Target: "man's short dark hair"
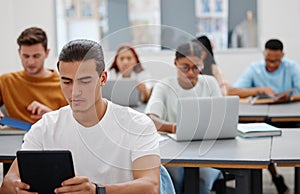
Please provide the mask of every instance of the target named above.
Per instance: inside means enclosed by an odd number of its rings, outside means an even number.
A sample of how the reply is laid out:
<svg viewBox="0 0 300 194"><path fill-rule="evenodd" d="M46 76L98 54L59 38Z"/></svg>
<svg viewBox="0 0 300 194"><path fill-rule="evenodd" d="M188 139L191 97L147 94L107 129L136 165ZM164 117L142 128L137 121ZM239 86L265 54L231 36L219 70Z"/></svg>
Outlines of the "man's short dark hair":
<svg viewBox="0 0 300 194"><path fill-rule="evenodd" d="M58 71L59 69L59 63L60 61L67 62L71 62L86 61L92 59L96 60L96 71L100 77L105 68L104 57L101 45L98 43L94 41L85 39L76 39L78 40L73 40L68 43L61 50L57 64Z"/></svg>
<svg viewBox="0 0 300 194"><path fill-rule="evenodd" d="M283 50L283 44L280 40L276 39L271 39L267 41L265 45L265 49L276 50L284 51Z"/></svg>
<svg viewBox="0 0 300 194"><path fill-rule="evenodd" d="M26 29L18 36L17 42L20 48L23 45L30 46L36 44L41 43L45 50L47 50L47 36L45 32L45 31L40 28L36 27L31 27Z"/></svg>

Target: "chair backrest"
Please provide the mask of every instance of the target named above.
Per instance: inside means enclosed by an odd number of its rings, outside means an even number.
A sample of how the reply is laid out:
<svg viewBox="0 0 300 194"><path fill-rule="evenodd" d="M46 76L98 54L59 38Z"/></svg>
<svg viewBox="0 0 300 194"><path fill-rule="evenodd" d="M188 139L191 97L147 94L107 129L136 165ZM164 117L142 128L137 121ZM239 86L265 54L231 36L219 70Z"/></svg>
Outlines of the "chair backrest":
<svg viewBox="0 0 300 194"><path fill-rule="evenodd" d="M160 194L175 194L175 189L171 178L168 172L165 167L161 165L160 170Z"/></svg>

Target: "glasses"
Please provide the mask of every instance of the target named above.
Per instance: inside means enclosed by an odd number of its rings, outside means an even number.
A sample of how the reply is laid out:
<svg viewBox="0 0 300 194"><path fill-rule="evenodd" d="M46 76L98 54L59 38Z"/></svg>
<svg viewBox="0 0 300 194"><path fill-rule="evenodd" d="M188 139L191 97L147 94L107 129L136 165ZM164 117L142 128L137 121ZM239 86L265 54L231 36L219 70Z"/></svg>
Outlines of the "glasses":
<svg viewBox="0 0 300 194"><path fill-rule="evenodd" d="M192 67L188 65L177 65L177 66L181 71L186 72L186 73L190 71L191 68L194 73L198 73L203 69L203 65L202 64L200 65L193 65Z"/></svg>

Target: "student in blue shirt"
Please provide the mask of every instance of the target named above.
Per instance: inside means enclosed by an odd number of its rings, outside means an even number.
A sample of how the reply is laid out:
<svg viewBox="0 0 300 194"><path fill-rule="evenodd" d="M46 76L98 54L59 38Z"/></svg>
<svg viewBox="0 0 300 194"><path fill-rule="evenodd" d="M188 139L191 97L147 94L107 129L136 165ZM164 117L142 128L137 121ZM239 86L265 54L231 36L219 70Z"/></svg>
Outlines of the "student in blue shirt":
<svg viewBox="0 0 300 194"><path fill-rule="evenodd" d="M292 94L288 96L285 96L285 101L289 101L300 100L300 68L298 64L293 61L284 58L283 44L280 40L272 39L267 41L265 45L264 56L264 60L259 61L251 64L240 77L235 83L232 88L229 88L228 95L238 95L243 98L251 96L262 95L267 95L272 96L290 89L294 89Z"/></svg>
<svg viewBox="0 0 300 194"><path fill-rule="evenodd" d="M264 55L264 60L251 64L233 86L233 88L228 89L228 95L238 95L243 98L251 96L262 95L268 95L272 96L290 89L293 89L293 93L285 96L283 98L281 101L296 101L300 100L300 68L298 64L290 60L284 58L283 44L280 40L276 39L271 39L266 42L265 46ZM276 172L276 167L272 164L268 168L272 176L273 181L279 194L284 194L288 192L288 189L284 182L283 177Z"/></svg>

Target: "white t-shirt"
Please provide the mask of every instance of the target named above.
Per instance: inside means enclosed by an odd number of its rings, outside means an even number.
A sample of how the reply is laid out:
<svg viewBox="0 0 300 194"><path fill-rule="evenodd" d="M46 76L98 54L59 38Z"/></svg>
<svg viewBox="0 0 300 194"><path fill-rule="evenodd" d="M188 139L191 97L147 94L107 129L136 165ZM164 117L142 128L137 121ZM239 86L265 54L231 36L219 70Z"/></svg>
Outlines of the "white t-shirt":
<svg viewBox="0 0 300 194"><path fill-rule="evenodd" d="M201 97L218 96L222 96L220 89L216 80L214 77L207 75L198 75L198 81L194 87L190 89L184 89L180 86L178 82L177 77L172 77L166 78L157 83L153 89L151 96L146 107L145 112L147 114L151 113L156 115L160 118L166 121L172 122L176 122L177 110L177 102L178 98L191 97Z"/></svg>
<svg viewBox="0 0 300 194"><path fill-rule="evenodd" d="M24 142L22 146L23 150L30 149L41 150L66 149L72 151L74 165L76 174L78 174L89 177L90 181L98 184L119 183L133 180L132 168L132 164L134 160L140 157L148 155L159 155L159 144L156 129L152 121L145 115L127 107L123 107L112 103L108 101L107 109L105 114L98 124L88 128L82 126L74 119L70 106L64 107L58 110L47 113L37 123L33 125L30 131L25 135Z"/></svg>

